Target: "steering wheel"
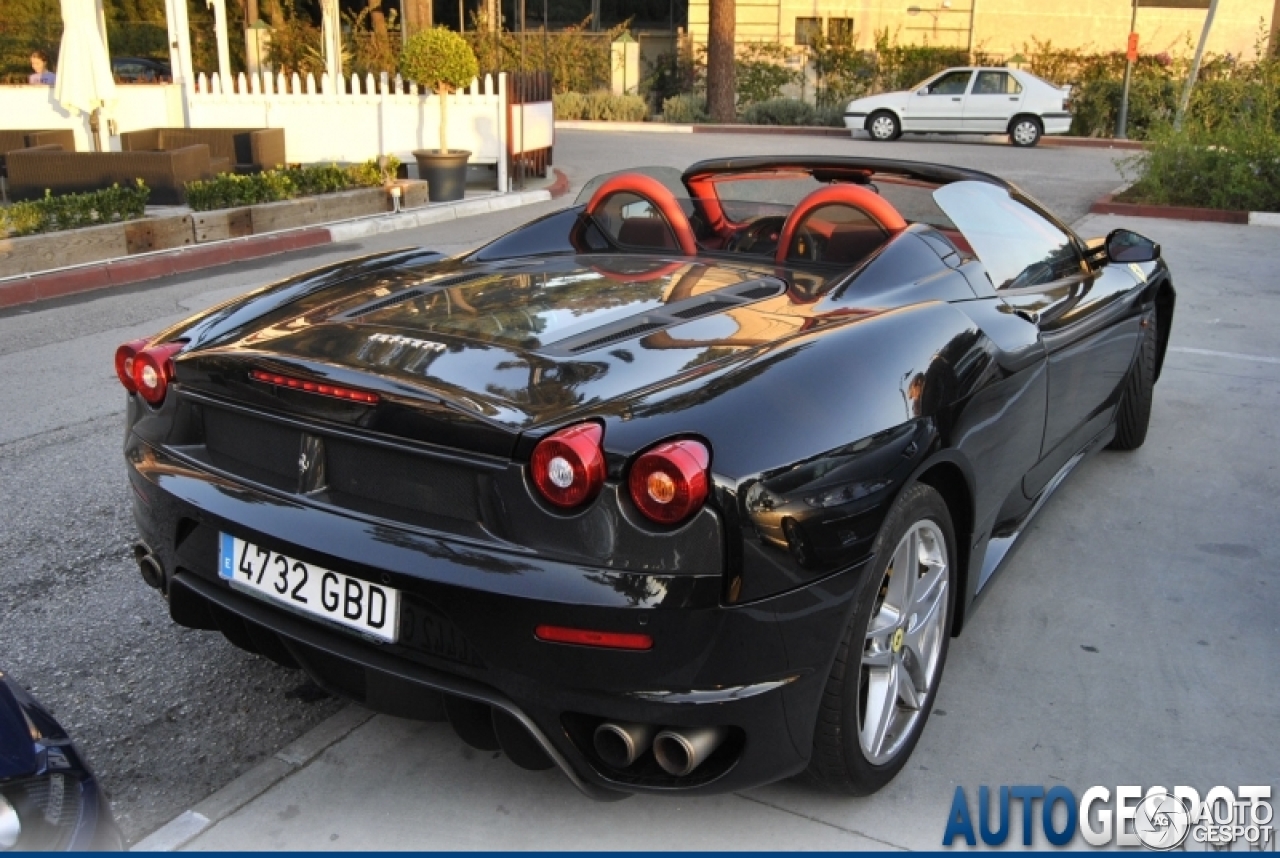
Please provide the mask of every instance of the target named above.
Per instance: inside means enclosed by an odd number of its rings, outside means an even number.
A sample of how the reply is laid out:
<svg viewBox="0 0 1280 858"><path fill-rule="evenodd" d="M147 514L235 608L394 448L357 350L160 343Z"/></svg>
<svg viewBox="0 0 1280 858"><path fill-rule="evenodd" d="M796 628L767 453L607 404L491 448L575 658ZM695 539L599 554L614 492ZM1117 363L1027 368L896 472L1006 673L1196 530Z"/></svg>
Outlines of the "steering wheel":
<svg viewBox="0 0 1280 858"><path fill-rule="evenodd" d="M824 254L826 242L826 237L806 226L802 225L796 230L791 242L794 253L788 257L814 262L820 262Z"/></svg>
<svg viewBox="0 0 1280 858"><path fill-rule="evenodd" d="M735 233L726 246L726 251L766 255L776 251L779 236L786 219L786 216L766 216L757 219L743 229Z"/></svg>

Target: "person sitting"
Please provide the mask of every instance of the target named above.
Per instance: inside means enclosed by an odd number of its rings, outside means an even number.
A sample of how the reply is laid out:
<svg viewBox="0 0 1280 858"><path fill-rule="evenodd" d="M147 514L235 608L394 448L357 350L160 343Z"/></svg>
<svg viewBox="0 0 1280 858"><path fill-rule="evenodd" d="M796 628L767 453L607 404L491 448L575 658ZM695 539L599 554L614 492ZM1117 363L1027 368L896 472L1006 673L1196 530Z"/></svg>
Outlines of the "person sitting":
<svg viewBox="0 0 1280 858"><path fill-rule="evenodd" d="M29 58L33 72L29 77L29 85L55 85L55 74L48 67L49 62L47 54L40 50L34 50Z"/></svg>

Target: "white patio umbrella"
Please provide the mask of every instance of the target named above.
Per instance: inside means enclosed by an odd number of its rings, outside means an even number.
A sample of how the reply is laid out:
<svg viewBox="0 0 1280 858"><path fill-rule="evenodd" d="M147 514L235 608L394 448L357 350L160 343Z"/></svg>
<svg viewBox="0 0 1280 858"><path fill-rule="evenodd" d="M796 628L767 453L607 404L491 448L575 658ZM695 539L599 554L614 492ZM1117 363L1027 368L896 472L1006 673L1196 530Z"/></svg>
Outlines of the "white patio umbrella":
<svg viewBox="0 0 1280 858"><path fill-rule="evenodd" d="M115 103L116 91L107 49L105 34L99 25L102 19L98 0L61 0L63 27L54 93L56 100L74 116L82 111L89 114Z"/></svg>
<svg viewBox="0 0 1280 858"><path fill-rule="evenodd" d="M341 25L338 0L322 0L322 40L326 68L325 73L335 91L339 91L341 86L342 70L341 50L342 46Z"/></svg>

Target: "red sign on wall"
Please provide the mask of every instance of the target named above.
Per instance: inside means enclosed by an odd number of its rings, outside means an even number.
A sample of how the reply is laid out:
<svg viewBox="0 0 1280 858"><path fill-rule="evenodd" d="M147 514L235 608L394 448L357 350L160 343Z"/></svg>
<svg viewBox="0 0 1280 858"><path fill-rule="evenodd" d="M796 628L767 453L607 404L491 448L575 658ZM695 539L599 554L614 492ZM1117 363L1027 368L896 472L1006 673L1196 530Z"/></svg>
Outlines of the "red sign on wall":
<svg viewBox="0 0 1280 858"><path fill-rule="evenodd" d="M1136 62L1138 58L1139 33L1129 33L1127 49L1127 58L1129 62Z"/></svg>

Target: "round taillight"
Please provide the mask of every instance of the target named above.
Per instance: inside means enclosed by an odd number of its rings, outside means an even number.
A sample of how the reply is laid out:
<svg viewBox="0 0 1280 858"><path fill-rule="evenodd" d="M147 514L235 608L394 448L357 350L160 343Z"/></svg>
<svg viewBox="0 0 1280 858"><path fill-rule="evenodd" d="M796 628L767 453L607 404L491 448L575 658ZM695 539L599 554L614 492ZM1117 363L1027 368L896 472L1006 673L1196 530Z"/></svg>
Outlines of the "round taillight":
<svg viewBox="0 0 1280 858"><path fill-rule="evenodd" d="M172 356L183 348L184 343L170 343L141 350L133 356L131 363L133 385L137 393L153 406L162 403L167 392L167 388L174 376Z"/></svg>
<svg viewBox="0 0 1280 858"><path fill-rule="evenodd" d="M133 362L138 352L144 349L148 343L148 339L142 338L124 344L118 347L115 354L115 367L119 380L129 393L133 393L137 390L133 376Z"/></svg>
<svg viewBox="0 0 1280 858"><path fill-rule="evenodd" d="M530 466L534 485L542 496L553 505L565 509L577 507L595 498L603 487L606 470L602 446L603 428L595 423L584 423L559 430L541 441L534 449Z"/></svg>
<svg viewBox="0 0 1280 858"><path fill-rule="evenodd" d="M630 494L637 508L648 518L661 524L676 524L685 520L702 507L707 497L709 486L708 470L710 459L709 451L704 444L693 440L679 440L662 443L641 455L632 466L629 479Z"/></svg>

